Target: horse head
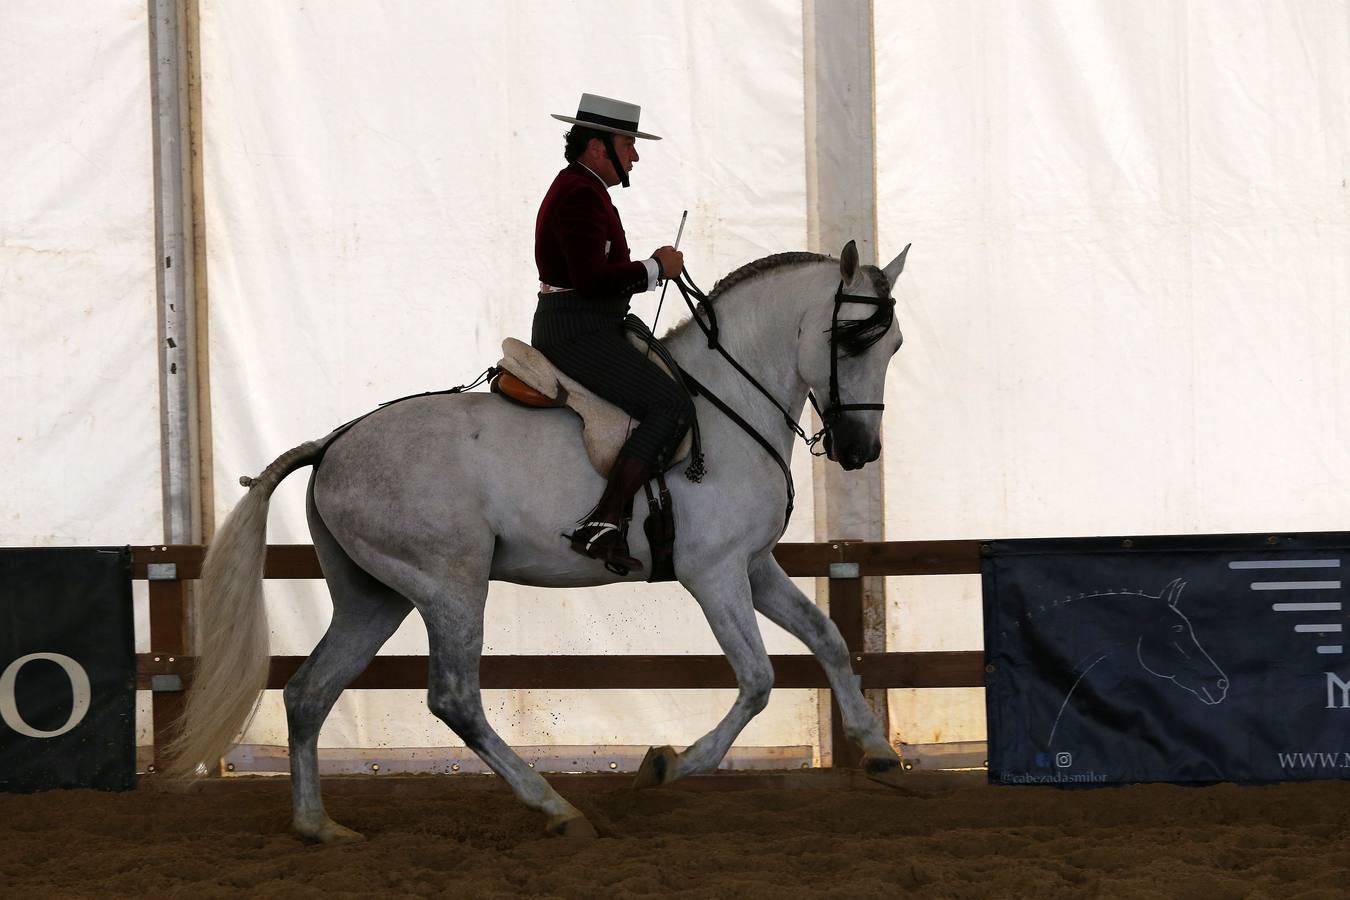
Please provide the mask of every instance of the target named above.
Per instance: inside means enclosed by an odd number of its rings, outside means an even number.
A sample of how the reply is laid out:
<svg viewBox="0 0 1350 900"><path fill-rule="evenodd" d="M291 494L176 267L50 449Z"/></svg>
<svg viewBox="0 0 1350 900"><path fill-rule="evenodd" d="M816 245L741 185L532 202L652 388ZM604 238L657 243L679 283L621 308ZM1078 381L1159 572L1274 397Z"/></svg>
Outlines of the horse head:
<svg viewBox="0 0 1350 900"><path fill-rule="evenodd" d="M1182 579L1173 579L1159 598L1162 603L1159 615L1143 618L1136 647L1137 657L1142 667L1155 677L1172 681L1179 687L1192 693L1207 706L1219 703L1225 699L1229 683L1228 678L1199 643L1189 620L1179 609L1179 601L1186 584Z"/></svg>
<svg viewBox="0 0 1350 900"><path fill-rule="evenodd" d="M883 397L887 366L904 339L895 321L893 289L904 266L908 245L885 269L860 265L855 241L849 241L840 254L839 286L830 301L811 305L802 324L797 371L815 397L827 398L816 402L825 428L824 441L826 456L848 470L858 469L880 457ZM810 339L820 333L824 340Z"/></svg>

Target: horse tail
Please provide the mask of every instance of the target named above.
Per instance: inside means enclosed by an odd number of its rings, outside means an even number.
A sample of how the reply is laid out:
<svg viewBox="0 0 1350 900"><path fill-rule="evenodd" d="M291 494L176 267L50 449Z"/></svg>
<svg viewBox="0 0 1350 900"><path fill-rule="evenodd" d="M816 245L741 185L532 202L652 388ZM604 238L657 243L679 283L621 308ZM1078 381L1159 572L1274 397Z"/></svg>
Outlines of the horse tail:
<svg viewBox="0 0 1350 900"><path fill-rule="evenodd" d="M319 459L325 447L320 443L307 442L282 454L255 479L244 477L239 482L250 489L215 534L202 565L197 624L196 661L183 715L178 722L178 733L168 745L169 763L165 772L170 778L193 779L213 768L246 726L256 709L267 681L269 665L269 631L263 599L263 581L266 544L266 524L271 494L288 474Z"/></svg>

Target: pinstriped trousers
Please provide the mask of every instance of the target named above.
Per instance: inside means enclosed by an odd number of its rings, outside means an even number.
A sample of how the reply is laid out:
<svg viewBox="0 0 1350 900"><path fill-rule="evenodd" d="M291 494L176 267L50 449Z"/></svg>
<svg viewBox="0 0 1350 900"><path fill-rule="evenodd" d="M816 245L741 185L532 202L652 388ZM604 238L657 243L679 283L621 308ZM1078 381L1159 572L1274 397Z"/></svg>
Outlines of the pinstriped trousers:
<svg viewBox="0 0 1350 900"><path fill-rule="evenodd" d="M533 322L531 341L559 370L626 412L638 422L619 452L663 471L694 419L692 403L678 384L627 340L622 323L628 309L627 297L599 300L579 297L573 292L541 293Z"/></svg>

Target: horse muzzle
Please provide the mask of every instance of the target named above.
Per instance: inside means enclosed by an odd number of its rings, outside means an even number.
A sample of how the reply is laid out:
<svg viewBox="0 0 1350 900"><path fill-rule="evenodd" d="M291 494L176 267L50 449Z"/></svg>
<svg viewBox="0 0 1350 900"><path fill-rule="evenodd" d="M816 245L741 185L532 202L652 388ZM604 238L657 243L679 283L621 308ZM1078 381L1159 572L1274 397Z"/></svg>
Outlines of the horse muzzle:
<svg viewBox="0 0 1350 900"><path fill-rule="evenodd" d="M840 419L834 422L824 436L826 457L839 463L842 468L848 471L858 470L879 457L881 444L879 435L872 434L869 429L854 420Z"/></svg>

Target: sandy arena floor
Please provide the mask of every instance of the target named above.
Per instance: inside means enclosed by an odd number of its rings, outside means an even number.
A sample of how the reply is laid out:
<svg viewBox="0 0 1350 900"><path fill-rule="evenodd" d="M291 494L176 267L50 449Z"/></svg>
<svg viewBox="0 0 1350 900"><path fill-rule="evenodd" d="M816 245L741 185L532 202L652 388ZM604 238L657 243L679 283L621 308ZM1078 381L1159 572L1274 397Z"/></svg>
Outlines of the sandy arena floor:
<svg viewBox="0 0 1350 900"><path fill-rule="evenodd" d="M735 778L633 793L626 777L574 776L554 780L601 830L599 841L571 842L541 837L542 822L490 779L479 776L327 778L326 805L336 820L368 835L365 843L337 847L309 846L288 832L289 789L285 779L233 779L186 793L166 793L144 779L139 790L121 794L75 791L0 797L0 895L7 897L146 896L165 897L342 897L346 896L783 898L797 896L966 898L1201 897L1207 900L1234 898L1344 898L1350 895L1350 782L1327 782L1260 787L1142 786L1088 790L987 786L980 775L916 775L912 797L830 772L786 774L773 789L726 789L744 783Z"/></svg>

